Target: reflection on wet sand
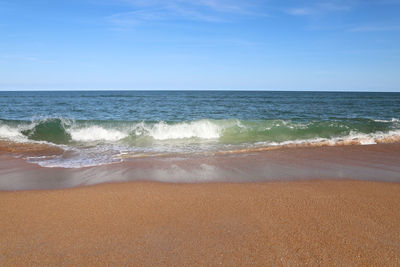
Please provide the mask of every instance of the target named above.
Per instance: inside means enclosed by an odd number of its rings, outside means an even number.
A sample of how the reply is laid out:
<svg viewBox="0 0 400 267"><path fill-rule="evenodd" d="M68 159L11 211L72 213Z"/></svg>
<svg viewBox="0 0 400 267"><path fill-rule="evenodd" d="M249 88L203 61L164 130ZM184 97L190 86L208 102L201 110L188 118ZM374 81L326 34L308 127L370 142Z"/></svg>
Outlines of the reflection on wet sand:
<svg viewBox="0 0 400 267"><path fill-rule="evenodd" d="M16 158L5 152L1 155L0 168L0 190L9 190L64 188L108 182L142 181L181 182L187 183L198 182L255 182L277 180L319 179L355 179L381 181L400 181L400 144L381 144L364 146L357 145L349 146L334 146L285 148L266 151L248 151L244 153L239 153L219 155L194 155L188 156L176 155L144 157L127 157L124 162L85 168L44 168L32 163L27 163L23 158Z"/></svg>

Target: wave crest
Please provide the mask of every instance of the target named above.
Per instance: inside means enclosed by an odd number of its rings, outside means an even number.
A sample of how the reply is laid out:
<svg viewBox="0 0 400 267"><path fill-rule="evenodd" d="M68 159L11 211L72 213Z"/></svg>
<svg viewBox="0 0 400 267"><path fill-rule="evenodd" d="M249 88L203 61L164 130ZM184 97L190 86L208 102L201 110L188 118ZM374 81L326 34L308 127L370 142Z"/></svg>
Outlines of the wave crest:
<svg viewBox="0 0 400 267"><path fill-rule="evenodd" d="M4 139L13 140L19 141L26 140L26 137L20 132L18 128L11 127L7 125L1 125L0 123L0 139Z"/></svg>
<svg viewBox="0 0 400 267"><path fill-rule="evenodd" d="M140 123L134 126L133 131L136 136L141 136L146 135L151 137L156 140L163 140L186 139L190 138L207 139L216 139L220 138L223 128L219 125L208 120L199 120L199 121L176 123L178 124L168 124L164 122L159 122L153 125L148 125L144 123Z"/></svg>
<svg viewBox="0 0 400 267"><path fill-rule="evenodd" d="M47 119L41 120L32 124L29 128L21 131L21 133L29 138L29 139L39 141L45 141L50 142L56 144L63 144L68 143L71 139L71 135L66 131L66 127L71 123L69 121L62 119L57 118L55 119Z"/></svg>
<svg viewBox="0 0 400 267"><path fill-rule="evenodd" d="M68 130L72 138L72 140L77 141L85 142L100 141L117 141L127 137L129 135L125 133L117 130L111 129L106 129L102 127L98 126L90 126L85 128L72 129Z"/></svg>

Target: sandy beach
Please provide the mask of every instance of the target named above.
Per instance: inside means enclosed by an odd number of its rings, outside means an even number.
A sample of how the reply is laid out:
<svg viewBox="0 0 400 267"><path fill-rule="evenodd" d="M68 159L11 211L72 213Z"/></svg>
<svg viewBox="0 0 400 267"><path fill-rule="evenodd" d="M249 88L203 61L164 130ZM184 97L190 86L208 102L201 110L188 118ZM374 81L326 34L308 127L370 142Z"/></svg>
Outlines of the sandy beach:
<svg viewBox="0 0 400 267"><path fill-rule="evenodd" d="M86 168L69 169L61 168L44 168L6 152L0 155L0 228L0 266L46 265L167 265L171 266L214 265L236 266L259 265L357 265L394 266L400 264L400 195L399 144L382 144L380 145L295 148L223 155L189 157L184 159L158 157L129 160L123 163ZM28 153L43 153L49 150L28 147ZM26 148L21 146L19 150L25 153Z"/></svg>
<svg viewBox="0 0 400 267"><path fill-rule="evenodd" d="M224 183L196 184L128 183L98 185L89 187L62 190L42 191L0 192L1 235L0 244L0 262L2 266L45 265L170 265L223 265L227 266L240 265L357 265L394 266L400 264L400 214L398 210L400 203L400 184L362 181L302 181L235 184Z"/></svg>

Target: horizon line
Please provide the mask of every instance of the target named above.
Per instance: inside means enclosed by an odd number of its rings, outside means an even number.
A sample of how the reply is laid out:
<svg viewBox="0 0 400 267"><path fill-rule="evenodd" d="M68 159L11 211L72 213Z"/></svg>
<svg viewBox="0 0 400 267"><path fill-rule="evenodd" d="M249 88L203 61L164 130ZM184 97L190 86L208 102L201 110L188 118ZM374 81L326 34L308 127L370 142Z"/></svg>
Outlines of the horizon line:
<svg viewBox="0 0 400 267"><path fill-rule="evenodd" d="M139 91L143 92L144 91L174 91L178 92L183 91L181 92L208 91L210 92L215 91L223 91L254 92L341 92L345 93L347 92L352 93L356 92L387 93L400 93L400 90L395 91L363 90L317 90L309 89L311 90L303 89L299 90L287 89L289 90L281 89L4 89L6 90L0 89L0 92L60 92L78 92L101 91Z"/></svg>

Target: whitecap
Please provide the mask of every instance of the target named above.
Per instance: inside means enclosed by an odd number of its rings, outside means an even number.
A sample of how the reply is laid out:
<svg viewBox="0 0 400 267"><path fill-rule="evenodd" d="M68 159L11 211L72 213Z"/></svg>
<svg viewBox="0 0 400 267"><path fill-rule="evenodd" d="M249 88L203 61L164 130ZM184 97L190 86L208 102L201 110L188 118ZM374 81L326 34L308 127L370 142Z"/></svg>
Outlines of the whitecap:
<svg viewBox="0 0 400 267"><path fill-rule="evenodd" d="M72 140L77 141L87 142L98 141L117 141L122 139L128 136L128 134L114 129L106 129L102 127L98 126L89 126L91 127L79 128L72 128L68 130L68 131L71 136Z"/></svg>
<svg viewBox="0 0 400 267"><path fill-rule="evenodd" d="M199 121L176 123L178 124L168 124L164 122L160 122L153 125L148 125L141 123L136 125L133 130L136 135L146 135L150 136L156 140L161 140L184 139L190 138L209 139L218 139L222 133L223 127L212 122L208 120L199 120Z"/></svg>

